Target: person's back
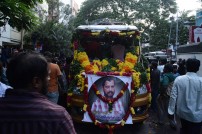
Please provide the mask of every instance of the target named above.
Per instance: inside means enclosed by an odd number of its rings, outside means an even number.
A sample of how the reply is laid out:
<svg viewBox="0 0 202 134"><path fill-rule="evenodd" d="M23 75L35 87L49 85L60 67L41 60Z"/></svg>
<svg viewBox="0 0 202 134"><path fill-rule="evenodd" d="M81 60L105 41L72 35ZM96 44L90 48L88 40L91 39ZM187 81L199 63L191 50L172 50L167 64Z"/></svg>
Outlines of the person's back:
<svg viewBox="0 0 202 134"><path fill-rule="evenodd" d="M49 77L48 74L48 64L45 58L39 54L33 53L22 53L11 59L8 65L7 71L7 75L9 82L13 88L6 90L5 97L0 99L0 134L57 134L75 134L75 132L72 120L70 116L64 108L56 104L49 101L45 96L47 92L47 85Z"/></svg>
<svg viewBox="0 0 202 134"><path fill-rule="evenodd" d="M21 91L17 91L12 89L8 89L5 97L0 99L0 133L3 134L51 134L55 133L60 134L66 134L75 133L74 127L73 126L72 121L70 116L63 107L56 105L51 102L47 100L48 99L39 93L33 92L34 93L29 93Z"/></svg>
<svg viewBox="0 0 202 134"><path fill-rule="evenodd" d="M48 92L57 92L58 90L58 76L61 76L62 74L58 65L53 63L49 63L50 73L50 79L48 87Z"/></svg>
<svg viewBox="0 0 202 134"><path fill-rule="evenodd" d="M191 59L191 58L187 60L186 64L187 72L185 75L179 76L176 79L173 86L171 93L168 110L169 116L172 120L174 113L175 115L175 109L180 119L182 128L181 129L181 133L184 134L200 134L200 132L202 124L202 78L198 76L197 75L196 73L199 69L200 65L200 61L196 59Z"/></svg>
<svg viewBox="0 0 202 134"><path fill-rule="evenodd" d="M178 95L177 104L177 105L181 107L177 107L177 114L184 118L188 120L193 120L198 121L198 120L202 121L202 97L202 78L193 73L189 72L187 72L186 75L182 76L178 76L180 77L175 79L177 80L175 82L179 88L178 90L180 90ZM189 113L189 117L188 115L187 113Z"/></svg>
<svg viewBox="0 0 202 134"><path fill-rule="evenodd" d="M151 85L152 93L151 91L152 96L152 100L151 107L154 111L157 111L157 106L156 101L157 103L157 98L160 86L160 77L161 73L157 68L157 62L152 62L151 65L151 71L152 69L151 74Z"/></svg>
<svg viewBox="0 0 202 134"><path fill-rule="evenodd" d="M54 63L52 63L52 53L48 52L45 52L44 54L48 62L50 74L49 73L50 77L50 78L48 86L48 91L46 95L50 101L55 102L53 103L58 103L59 95L59 80L61 84L61 86L60 84L61 88L64 88L64 86L61 81L62 81L62 73L58 65Z"/></svg>
<svg viewBox="0 0 202 134"><path fill-rule="evenodd" d="M160 93L157 100L158 104L158 110L159 114L158 119L159 119L159 123L166 123L167 119L167 114L168 104L170 96L170 91L172 88L170 84L172 84L175 79L175 78L172 72L173 72L173 68L172 64L167 63L164 67L164 72L163 77L161 82ZM176 129L176 121L174 120L170 120L170 122L169 122L171 127L175 129Z"/></svg>

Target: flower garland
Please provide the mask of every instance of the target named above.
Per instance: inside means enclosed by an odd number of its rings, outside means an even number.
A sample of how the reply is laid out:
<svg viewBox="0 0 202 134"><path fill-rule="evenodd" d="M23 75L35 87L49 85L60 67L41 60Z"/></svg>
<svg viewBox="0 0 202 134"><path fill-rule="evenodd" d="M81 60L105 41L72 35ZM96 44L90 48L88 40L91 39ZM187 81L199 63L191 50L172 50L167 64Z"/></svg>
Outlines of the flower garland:
<svg viewBox="0 0 202 134"><path fill-rule="evenodd" d="M124 32L119 32L111 31L106 29L106 30L99 32L82 32L82 35L85 36L93 36L97 37L101 35L116 36L126 36L130 37L132 34L132 36L136 36L137 39L140 39L140 32L136 31Z"/></svg>
<svg viewBox="0 0 202 134"><path fill-rule="evenodd" d="M132 106L132 102L136 101L135 100L134 90L131 90L131 94L129 107L125 115L120 122L120 124L108 124L100 122L97 120L96 119L92 112L91 111L88 101L89 94L88 93L88 80L89 79L85 78L85 82L84 97L84 103L85 103L83 107L84 112L85 111L88 111L88 113L92 121L93 121L95 125L99 126L101 128L107 128L109 130L109 134L113 134L113 130L120 127L125 125L126 121L128 118L130 114L135 114L135 111L133 107ZM126 83L126 84L122 89L122 90L119 94L119 95L120 96L115 99L108 99L103 96L101 97L100 94L96 88L94 88L94 91L96 91L96 94L97 95L102 98L105 102L109 104L113 100L114 102L118 100L123 94L122 92L124 92L123 90L126 90L128 86L128 83ZM134 85L132 82L131 85Z"/></svg>
<svg viewBox="0 0 202 134"><path fill-rule="evenodd" d="M128 83L126 83L123 87L119 93L115 98L111 99L107 98L104 96L102 96L100 92L97 88L95 84L92 85L94 91L98 97L99 98L104 102L109 104L109 111L112 111L112 107L113 103L117 101L117 100L121 98L127 89L128 85Z"/></svg>

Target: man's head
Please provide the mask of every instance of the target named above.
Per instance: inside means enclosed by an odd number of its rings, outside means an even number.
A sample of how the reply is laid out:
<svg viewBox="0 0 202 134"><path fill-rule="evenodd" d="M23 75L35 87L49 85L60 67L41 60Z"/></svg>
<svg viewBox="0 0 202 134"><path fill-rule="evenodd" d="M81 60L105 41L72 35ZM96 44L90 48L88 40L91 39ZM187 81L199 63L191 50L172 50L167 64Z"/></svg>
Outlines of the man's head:
<svg viewBox="0 0 202 134"><path fill-rule="evenodd" d="M115 93L115 81L111 78L107 77L103 82L102 85L104 93L104 96L108 98L113 98L113 96Z"/></svg>
<svg viewBox="0 0 202 134"><path fill-rule="evenodd" d="M164 73L168 73L173 72L173 68L172 64L167 63L164 67L164 71L163 69Z"/></svg>
<svg viewBox="0 0 202 134"><path fill-rule="evenodd" d="M41 55L37 53L31 52L27 53L20 53L12 58L8 64L7 69L7 77L10 84L14 89L23 89L35 91L40 92L44 94L47 92L48 76L48 64L45 58Z"/></svg>
<svg viewBox="0 0 202 134"><path fill-rule="evenodd" d="M186 66L187 72L195 72L196 73L199 69L200 65L200 61L194 58L189 58L186 62Z"/></svg>
<svg viewBox="0 0 202 134"><path fill-rule="evenodd" d="M158 62L152 61L151 64L151 68L153 69L157 69L158 64L156 63Z"/></svg>

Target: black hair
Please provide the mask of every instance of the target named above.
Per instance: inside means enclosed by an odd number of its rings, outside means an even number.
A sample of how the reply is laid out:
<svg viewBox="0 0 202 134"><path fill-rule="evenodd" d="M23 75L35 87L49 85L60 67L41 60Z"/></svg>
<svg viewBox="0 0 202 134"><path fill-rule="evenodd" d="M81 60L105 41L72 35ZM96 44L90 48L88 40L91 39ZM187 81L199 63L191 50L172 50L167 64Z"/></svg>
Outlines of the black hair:
<svg viewBox="0 0 202 134"><path fill-rule="evenodd" d="M108 81L114 80L112 81L116 82L115 81L112 77L105 77L102 83L102 87L106 86L105 85L105 82Z"/></svg>
<svg viewBox="0 0 202 134"><path fill-rule="evenodd" d="M48 64L46 60L43 56L38 53L32 52L26 52L28 53L22 52L24 53L20 53L12 58L9 62L7 67L7 71L6 72L8 80L11 86L15 89L27 88L31 83L34 77L37 77L43 80L48 76Z"/></svg>
<svg viewBox="0 0 202 134"><path fill-rule="evenodd" d="M154 61L151 62L152 67L156 69L158 65L158 63Z"/></svg>
<svg viewBox="0 0 202 134"><path fill-rule="evenodd" d="M178 69L178 66L177 65L173 65L173 69Z"/></svg>
<svg viewBox="0 0 202 134"><path fill-rule="evenodd" d="M173 72L173 68L172 64L167 63L164 67L165 72L169 73L167 72Z"/></svg>
<svg viewBox="0 0 202 134"><path fill-rule="evenodd" d="M186 66L187 72L195 72L196 73L199 69L200 65L200 61L197 59L193 58L189 58L186 62Z"/></svg>
<svg viewBox="0 0 202 134"><path fill-rule="evenodd" d="M43 54L48 62L52 62L53 58L53 54L51 52L47 51L45 51L44 54Z"/></svg>

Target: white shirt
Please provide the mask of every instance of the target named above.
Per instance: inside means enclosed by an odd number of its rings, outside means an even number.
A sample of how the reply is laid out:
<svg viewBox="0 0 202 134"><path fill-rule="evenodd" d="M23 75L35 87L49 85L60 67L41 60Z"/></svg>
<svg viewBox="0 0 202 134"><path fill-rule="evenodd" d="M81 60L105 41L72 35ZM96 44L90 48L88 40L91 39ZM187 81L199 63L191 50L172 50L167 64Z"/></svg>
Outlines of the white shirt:
<svg viewBox="0 0 202 134"><path fill-rule="evenodd" d="M5 91L9 88L13 88L1 82L0 83L0 97L4 97L5 93Z"/></svg>
<svg viewBox="0 0 202 134"><path fill-rule="evenodd" d="M158 71L159 69L162 74L163 72L163 70L165 65L158 65L157 67Z"/></svg>
<svg viewBox="0 0 202 134"><path fill-rule="evenodd" d="M198 122L202 122L202 78L198 76L197 75L196 73L188 72L185 74L187 75L179 76L175 79L171 93L168 110L168 113L172 115L175 113L175 105L176 107L176 112L180 118L184 119L188 121L198 123Z"/></svg>

